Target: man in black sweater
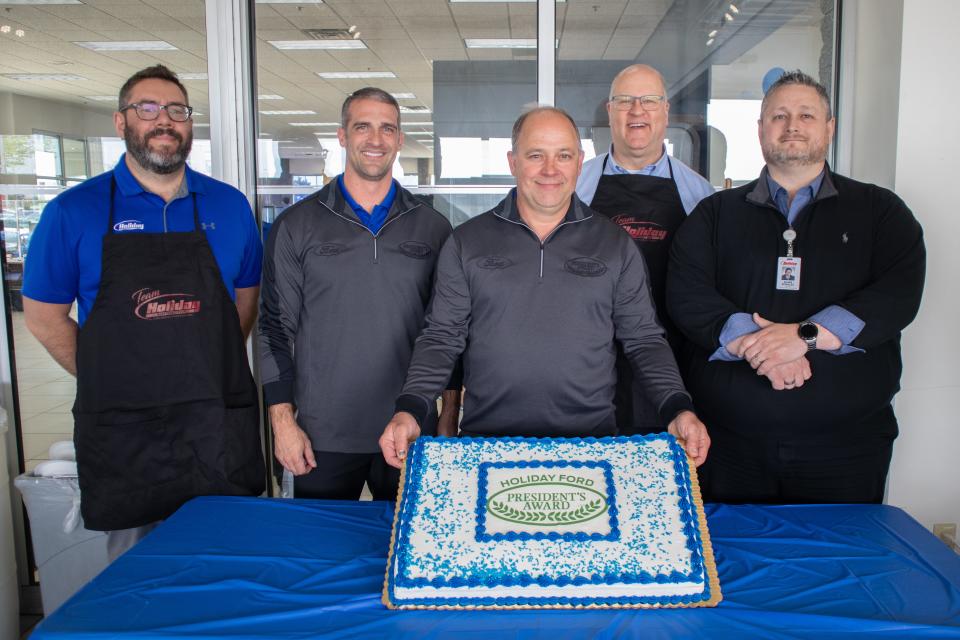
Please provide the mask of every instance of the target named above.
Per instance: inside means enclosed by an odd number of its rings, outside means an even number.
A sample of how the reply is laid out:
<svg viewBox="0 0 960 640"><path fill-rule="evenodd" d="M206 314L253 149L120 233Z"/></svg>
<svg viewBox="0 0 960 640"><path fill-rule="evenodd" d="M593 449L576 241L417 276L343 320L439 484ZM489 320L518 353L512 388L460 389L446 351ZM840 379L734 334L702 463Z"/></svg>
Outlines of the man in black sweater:
<svg viewBox="0 0 960 640"><path fill-rule="evenodd" d="M766 166L756 182L706 198L683 225L672 246L667 285L669 314L692 342L682 362L699 413L711 427L711 458L700 474L706 500L726 502L807 503L881 502L897 426L891 403L901 375L900 333L917 314L924 282L925 254L921 227L905 204L891 191L834 174L824 160L836 126L825 89L800 71L786 74L767 93L760 108L759 135Z"/></svg>

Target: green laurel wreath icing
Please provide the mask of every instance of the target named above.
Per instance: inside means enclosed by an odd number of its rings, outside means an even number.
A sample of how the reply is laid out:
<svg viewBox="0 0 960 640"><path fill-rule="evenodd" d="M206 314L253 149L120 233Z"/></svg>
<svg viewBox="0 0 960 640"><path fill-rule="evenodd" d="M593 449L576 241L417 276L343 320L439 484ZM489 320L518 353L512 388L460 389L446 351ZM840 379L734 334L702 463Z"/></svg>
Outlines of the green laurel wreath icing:
<svg viewBox="0 0 960 640"><path fill-rule="evenodd" d="M573 510L567 511L552 511L548 512L538 511L519 511L506 504L494 501L490 502L490 511L502 519L519 523L530 524L573 524L589 519L605 508L602 500L596 499Z"/></svg>

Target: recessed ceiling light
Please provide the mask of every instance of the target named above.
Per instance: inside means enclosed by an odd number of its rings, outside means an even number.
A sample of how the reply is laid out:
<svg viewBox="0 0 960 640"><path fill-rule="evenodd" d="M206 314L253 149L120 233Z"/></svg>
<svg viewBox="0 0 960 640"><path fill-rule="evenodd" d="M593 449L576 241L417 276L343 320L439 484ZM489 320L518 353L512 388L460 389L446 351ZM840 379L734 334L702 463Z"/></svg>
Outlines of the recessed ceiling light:
<svg viewBox="0 0 960 640"><path fill-rule="evenodd" d="M480 49L499 49L503 48L516 49L534 49L538 46L536 38L467 38L464 41L467 48Z"/></svg>
<svg viewBox="0 0 960 640"><path fill-rule="evenodd" d="M290 126L301 127L308 127L331 126L339 126L339 123L333 122L292 122L287 124Z"/></svg>
<svg viewBox="0 0 960 640"><path fill-rule="evenodd" d="M348 71L344 72L317 72L318 76L325 79L358 79L381 78L395 78L396 76L393 72L385 71Z"/></svg>
<svg viewBox="0 0 960 640"><path fill-rule="evenodd" d="M334 50L365 49L367 48L363 40L351 39L349 40L299 40L269 41L267 42L279 50Z"/></svg>
<svg viewBox="0 0 960 640"><path fill-rule="evenodd" d="M259 114L266 115L314 115L317 113L312 110L261 110Z"/></svg>
<svg viewBox="0 0 960 640"><path fill-rule="evenodd" d="M183 73L177 73L178 78L182 81L207 80L209 74L200 72L185 72Z"/></svg>
<svg viewBox="0 0 960 640"><path fill-rule="evenodd" d="M276 94L258 94L258 100L266 101L271 100L284 100L284 97Z"/></svg>
<svg viewBox="0 0 960 640"><path fill-rule="evenodd" d="M4 77L9 79L27 81L82 81L87 79L83 77L73 74L34 73L11 73L7 74L0 74Z"/></svg>
<svg viewBox="0 0 960 640"><path fill-rule="evenodd" d="M161 40L153 41L103 41L81 42L73 42L73 44L95 51L164 51L179 50L174 45Z"/></svg>
<svg viewBox="0 0 960 640"><path fill-rule="evenodd" d="M717 35L718 31L715 29L716 30L712 30L708 35L708 38L713 38Z"/></svg>
<svg viewBox="0 0 960 640"><path fill-rule="evenodd" d="M412 93L407 92L405 93L390 93L394 98L398 100L403 99L414 99L417 97Z"/></svg>
<svg viewBox="0 0 960 640"><path fill-rule="evenodd" d="M118 95L93 95L91 96L83 96L85 99L93 101L100 101L105 102L118 100Z"/></svg>
<svg viewBox="0 0 960 640"><path fill-rule="evenodd" d="M706 41L706 46L711 46L714 42L715 41L714 38L711 38Z"/></svg>

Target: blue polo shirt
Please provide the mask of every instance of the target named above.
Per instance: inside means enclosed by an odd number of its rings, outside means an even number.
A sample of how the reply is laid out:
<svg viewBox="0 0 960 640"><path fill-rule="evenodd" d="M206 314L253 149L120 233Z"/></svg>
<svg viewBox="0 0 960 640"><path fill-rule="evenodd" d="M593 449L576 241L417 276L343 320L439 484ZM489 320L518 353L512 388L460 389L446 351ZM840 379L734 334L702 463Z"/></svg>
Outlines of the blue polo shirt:
<svg viewBox="0 0 960 640"><path fill-rule="evenodd" d="M374 206L372 211L368 212L358 203L354 199L348 191L344 182L343 173L337 177L338 186L343 196L362 224L375 235L379 232L385 222L396 195L397 185L396 181L392 179L390 189L382 202Z"/></svg>
<svg viewBox="0 0 960 640"><path fill-rule="evenodd" d="M145 190L129 171L123 155L115 168L66 191L47 204L39 222L31 237L24 270L23 294L32 299L46 303L68 304L76 300L78 305L78 321L82 325L94 303L100 284L102 243L108 225L111 176L116 178L114 233L164 232L180 232L194 229L192 195L196 195L199 218L231 298L235 299L235 289L259 286L262 260L262 247L256 223L245 196L235 188L186 168L186 192L168 203L159 196Z"/></svg>

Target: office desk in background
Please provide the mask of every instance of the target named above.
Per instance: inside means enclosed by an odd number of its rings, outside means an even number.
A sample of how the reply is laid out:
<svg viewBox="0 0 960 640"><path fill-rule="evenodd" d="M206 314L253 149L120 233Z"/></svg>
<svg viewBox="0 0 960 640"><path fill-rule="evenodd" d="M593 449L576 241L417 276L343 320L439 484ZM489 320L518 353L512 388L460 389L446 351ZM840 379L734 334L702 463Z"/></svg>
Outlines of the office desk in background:
<svg viewBox="0 0 960 640"><path fill-rule="evenodd" d="M960 559L901 509L874 505L764 507L712 505L706 507L724 598L718 608L669 610L389 611L380 601L393 509L389 503L209 497L191 501L42 623L31 637L37 640L129 638L286 638L343 637L483 639L677 637L728 638L788 637L792 638L895 637L960 639Z"/></svg>

